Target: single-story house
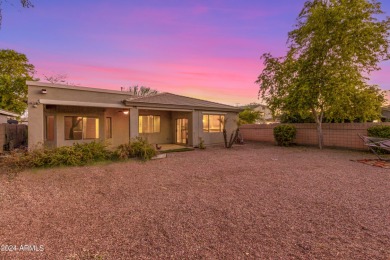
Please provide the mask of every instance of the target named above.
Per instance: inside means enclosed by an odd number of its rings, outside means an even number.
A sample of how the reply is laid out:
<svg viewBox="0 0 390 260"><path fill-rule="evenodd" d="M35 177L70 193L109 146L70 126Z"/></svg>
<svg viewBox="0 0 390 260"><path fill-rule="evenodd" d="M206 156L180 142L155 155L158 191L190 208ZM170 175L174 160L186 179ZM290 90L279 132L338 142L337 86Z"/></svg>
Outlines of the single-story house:
<svg viewBox="0 0 390 260"><path fill-rule="evenodd" d="M223 143L223 123L226 119L226 129L229 134L237 128L236 124L239 108L218 103L167 93L161 93L149 96L133 96L129 92L74 86L28 81L28 106L29 124L28 139L30 149L39 144L43 144L49 147L55 147L71 145L76 142L81 143L96 140L103 140L114 146L126 143L133 138L140 136L146 138L151 144L178 144L195 147L199 145L200 138L207 145Z"/></svg>
<svg viewBox="0 0 390 260"><path fill-rule="evenodd" d="M8 111L0 109L0 124L5 123L10 119L15 119L18 115L18 114Z"/></svg>
<svg viewBox="0 0 390 260"><path fill-rule="evenodd" d="M256 120L255 124L266 124L275 123L279 122L279 120L273 116L272 111L266 105L255 103L250 103L252 104L242 106L241 108L244 109L251 109L254 111L258 111L260 115L260 119Z"/></svg>

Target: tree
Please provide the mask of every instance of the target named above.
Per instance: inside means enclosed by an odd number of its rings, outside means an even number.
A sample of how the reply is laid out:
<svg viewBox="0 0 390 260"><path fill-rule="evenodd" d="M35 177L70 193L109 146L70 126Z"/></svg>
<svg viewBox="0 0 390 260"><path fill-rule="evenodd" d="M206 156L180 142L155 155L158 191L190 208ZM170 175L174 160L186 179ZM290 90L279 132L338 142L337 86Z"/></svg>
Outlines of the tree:
<svg viewBox="0 0 390 260"><path fill-rule="evenodd" d="M378 62L389 59L389 37L390 19L378 20L379 15L383 14L380 3L374 0L315 0L307 1L297 19L296 28L288 34L289 49L285 57L274 57L268 53L262 55L265 67L256 81L260 86L259 95L263 98L274 113L281 113L298 114L304 118L312 115L317 125L319 148L323 145L322 124L324 119L343 122L346 118L353 122L357 117L363 122L380 117L380 109L384 99L383 94L377 86L367 84L369 73L379 69Z"/></svg>
<svg viewBox="0 0 390 260"><path fill-rule="evenodd" d="M122 88L121 87L122 91L127 91L131 93L132 95L137 96L148 96L157 94L159 92L156 90L154 90L149 87L134 85L136 86L126 88Z"/></svg>
<svg viewBox="0 0 390 260"><path fill-rule="evenodd" d="M0 50L0 108L11 111L21 114L26 110L27 106L27 90L26 80L33 80L33 76L35 71L33 65L29 63L26 55L17 52L13 50L6 49Z"/></svg>
<svg viewBox="0 0 390 260"><path fill-rule="evenodd" d="M241 122L241 124L252 124L254 123L261 118L260 111L256 111L252 109L248 108L239 113L239 119Z"/></svg>
<svg viewBox="0 0 390 260"><path fill-rule="evenodd" d="M30 0L20 0L20 2L23 8L30 8L34 7L34 6ZM2 0L0 0L0 27L1 29L2 21L2 10L1 6L2 4Z"/></svg>
<svg viewBox="0 0 390 260"><path fill-rule="evenodd" d="M43 75L46 81L47 81L53 84L69 84L66 79L67 79L67 75L63 74L57 74L53 75Z"/></svg>

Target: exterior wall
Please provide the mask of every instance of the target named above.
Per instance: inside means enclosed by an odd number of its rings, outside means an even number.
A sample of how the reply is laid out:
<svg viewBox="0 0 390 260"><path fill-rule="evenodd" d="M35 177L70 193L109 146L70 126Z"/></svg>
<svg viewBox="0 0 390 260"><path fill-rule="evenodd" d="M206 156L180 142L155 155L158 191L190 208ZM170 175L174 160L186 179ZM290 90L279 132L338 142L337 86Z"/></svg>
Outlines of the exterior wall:
<svg viewBox="0 0 390 260"><path fill-rule="evenodd" d="M145 110L139 109L139 115L156 115L160 116L160 133L145 133L139 134L139 136L147 139L149 143L154 144L164 144L173 143L174 141L174 128L172 128L172 117L171 112L167 111L151 110ZM132 119L131 123L134 124ZM138 127L138 121L136 126Z"/></svg>
<svg viewBox="0 0 390 260"><path fill-rule="evenodd" d="M46 85L42 86L33 86L29 85L28 92L29 132L28 130L29 147L30 149L39 144L45 144L52 147L71 145L76 142L82 143L85 142L90 142L97 139L83 140L65 140L64 119L65 116L89 116L99 118L99 140L105 140L105 117L112 117L112 138L108 140L111 145L115 146L129 141L129 116L119 112L128 108L121 108L122 102L120 101L130 97L130 94L118 92L108 93L99 91L67 88L50 87ZM72 101L113 104L118 106L118 108L100 108L86 107L64 106L49 106L35 103L41 99L55 100L62 101ZM51 142L45 142L45 121L47 115L55 115L55 141ZM47 94L42 94L42 89L46 89ZM52 107L52 109L46 109L46 107Z"/></svg>
<svg viewBox="0 0 390 260"><path fill-rule="evenodd" d="M195 145L196 147L199 143L199 138L203 139L205 145L209 145L220 144L224 143L223 134L222 132L211 133L207 132L203 132L203 115L206 114L217 114L224 115L227 120L226 126L225 127L227 131L228 138L230 138L231 133L237 128L237 124L236 122L238 118L238 114L230 112L231 113L224 113L201 111L197 111L196 115L194 116L197 116L197 121L198 129L197 127L198 134L198 138L196 139L194 138Z"/></svg>
<svg viewBox="0 0 390 260"><path fill-rule="evenodd" d="M191 136L191 145L195 147L198 147L199 145L199 136L203 131L202 129L203 125L202 121L199 121L199 115L200 111L193 111L191 115L191 119L192 131L193 129Z"/></svg>
<svg viewBox="0 0 390 260"><path fill-rule="evenodd" d="M115 104L122 105L121 101L132 96L126 92L110 93L100 92L96 92L91 89L87 91L85 90L66 88L62 88L46 86L34 86L28 85L28 96L29 102L35 102L41 99L57 100L66 101L88 102L101 103ZM41 89L46 89L47 93L43 95Z"/></svg>
<svg viewBox="0 0 390 260"><path fill-rule="evenodd" d="M105 109L103 124L103 128L104 135L100 137L103 137L105 140L105 118L107 117L111 117L112 125L112 138L106 140L111 146L115 147L129 142L130 131L129 127L130 123L130 114L124 114L122 109L114 109L108 108L110 109Z"/></svg>
<svg viewBox="0 0 390 260"><path fill-rule="evenodd" d="M323 123L324 146L329 147L334 147L355 149L364 150L368 149L364 145L362 140L359 138L358 134L367 135L367 129L372 126L379 124L377 123ZM251 141L270 142L275 143L273 135L273 128L279 124L261 125L253 125L244 125L240 127L240 131L243 135L244 141ZM316 124L306 123L300 124L293 124L297 129L297 134L295 142L299 145L318 145ZM390 125L390 123L383 123L383 125Z"/></svg>
<svg viewBox="0 0 390 260"><path fill-rule="evenodd" d="M29 121L28 138L28 143L29 149L34 149L35 146L39 145L43 145L45 140L44 139L44 106L40 105L35 108L33 106L29 101L28 110Z"/></svg>
<svg viewBox="0 0 390 260"><path fill-rule="evenodd" d="M130 111L129 116L130 114L130 123L130 139L136 138L139 134L138 131L139 131L138 127L139 123L139 118L138 120L139 114L139 110L136 108L131 108Z"/></svg>

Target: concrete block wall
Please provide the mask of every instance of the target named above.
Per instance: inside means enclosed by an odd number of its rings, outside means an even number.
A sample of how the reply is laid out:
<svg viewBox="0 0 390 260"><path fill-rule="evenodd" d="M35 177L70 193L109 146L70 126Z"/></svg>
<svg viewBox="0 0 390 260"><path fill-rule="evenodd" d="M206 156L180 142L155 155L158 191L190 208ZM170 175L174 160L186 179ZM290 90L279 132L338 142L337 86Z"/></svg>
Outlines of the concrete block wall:
<svg viewBox="0 0 390 260"><path fill-rule="evenodd" d="M335 147L353 149L364 150L368 149L364 145L362 140L359 138L358 134L367 135L367 129L372 126L380 124L377 123L324 123L322 129L323 129L324 147ZM273 128L280 124L258 124L256 125L244 125L240 127L240 131L245 141L249 141L270 142L275 143L273 135ZM295 142L299 145L318 145L317 131L316 124L308 123L304 123L300 124L293 124L297 129L297 134ZM390 123L379 123L383 125L390 125Z"/></svg>

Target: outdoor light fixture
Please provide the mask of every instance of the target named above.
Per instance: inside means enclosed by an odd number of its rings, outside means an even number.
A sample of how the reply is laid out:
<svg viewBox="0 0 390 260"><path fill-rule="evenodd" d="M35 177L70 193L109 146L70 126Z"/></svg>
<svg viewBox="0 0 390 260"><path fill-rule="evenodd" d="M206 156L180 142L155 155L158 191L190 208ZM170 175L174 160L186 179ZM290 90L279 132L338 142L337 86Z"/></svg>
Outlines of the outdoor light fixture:
<svg viewBox="0 0 390 260"><path fill-rule="evenodd" d="M122 113L125 115L128 115L129 113L129 111L127 110L120 110L117 112Z"/></svg>
<svg viewBox="0 0 390 260"><path fill-rule="evenodd" d="M40 103L39 100L35 102L29 102L30 106L31 104L33 108L37 108Z"/></svg>
<svg viewBox="0 0 390 260"><path fill-rule="evenodd" d="M42 89L41 92L43 94L47 94L47 90L46 89Z"/></svg>

